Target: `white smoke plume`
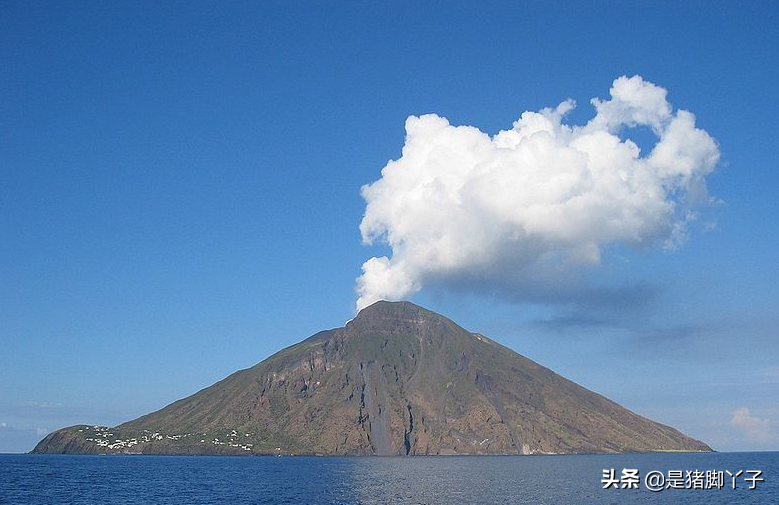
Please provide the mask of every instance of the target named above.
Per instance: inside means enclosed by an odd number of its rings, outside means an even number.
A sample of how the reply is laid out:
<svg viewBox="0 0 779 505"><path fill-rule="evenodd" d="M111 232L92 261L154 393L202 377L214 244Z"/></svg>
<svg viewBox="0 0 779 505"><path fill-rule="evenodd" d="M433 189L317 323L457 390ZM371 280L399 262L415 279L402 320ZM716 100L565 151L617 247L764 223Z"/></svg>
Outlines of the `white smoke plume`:
<svg viewBox="0 0 779 505"><path fill-rule="evenodd" d="M531 284L560 283L571 269L599 264L603 247L615 243L632 247L674 247L686 238L686 224L695 217L690 206L708 197L704 180L718 162L720 152L713 138L696 126L693 113L674 109L666 99L667 91L637 76L615 79L608 100L592 99L596 114L585 126L565 125L563 118L576 105L571 99L537 112L524 112L511 128L491 136L472 126L454 126L438 115L411 116L405 121L406 136L401 158L387 162L380 179L361 188L367 204L360 228L364 244L383 242L390 246L392 255L367 259L357 280L358 310L380 299L395 300L405 298L429 284L452 282L521 291ZM628 137L637 126L652 132L656 142L646 154Z"/></svg>

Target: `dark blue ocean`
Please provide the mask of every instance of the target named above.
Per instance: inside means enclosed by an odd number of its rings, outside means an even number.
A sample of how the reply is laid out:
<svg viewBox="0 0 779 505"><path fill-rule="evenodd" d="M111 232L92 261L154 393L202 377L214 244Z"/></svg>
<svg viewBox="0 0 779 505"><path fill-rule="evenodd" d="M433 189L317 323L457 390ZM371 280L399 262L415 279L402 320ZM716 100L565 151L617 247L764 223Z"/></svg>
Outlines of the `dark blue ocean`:
<svg viewBox="0 0 779 505"><path fill-rule="evenodd" d="M0 455L0 504L420 504L598 504L647 503L670 504L779 504L779 453L769 453L747 453L470 457L390 457L360 458L321 457L223 457ZM620 488L603 489L604 469L608 478L612 469ZM620 487L635 481L632 470L638 470L638 489ZM653 486L663 491L648 490L645 480L652 471ZM665 488L670 481L679 488ZM666 481L661 487L659 473ZM622 483L623 470L629 471Z"/></svg>

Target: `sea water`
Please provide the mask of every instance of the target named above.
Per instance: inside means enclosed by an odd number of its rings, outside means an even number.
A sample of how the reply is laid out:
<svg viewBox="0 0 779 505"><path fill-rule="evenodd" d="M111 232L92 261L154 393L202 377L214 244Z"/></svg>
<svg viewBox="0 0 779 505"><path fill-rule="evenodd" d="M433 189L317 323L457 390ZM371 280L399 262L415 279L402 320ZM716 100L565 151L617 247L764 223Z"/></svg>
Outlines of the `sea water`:
<svg viewBox="0 0 779 505"><path fill-rule="evenodd" d="M0 455L0 504L420 504L610 504L635 503L682 504L779 504L779 452L753 453L650 454L543 456L358 457L227 457ZM656 490L660 473L666 481L660 491L649 490L646 480L650 473ZM604 490L610 479L618 481Z"/></svg>

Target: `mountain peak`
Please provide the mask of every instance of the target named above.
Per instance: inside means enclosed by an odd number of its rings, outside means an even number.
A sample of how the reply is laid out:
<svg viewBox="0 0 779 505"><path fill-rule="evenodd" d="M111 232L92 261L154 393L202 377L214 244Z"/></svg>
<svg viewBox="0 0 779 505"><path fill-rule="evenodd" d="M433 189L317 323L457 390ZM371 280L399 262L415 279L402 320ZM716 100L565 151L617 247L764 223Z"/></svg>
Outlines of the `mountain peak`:
<svg viewBox="0 0 779 505"><path fill-rule="evenodd" d="M409 301L392 301L380 300L360 310L355 319L363 318L382 317L413 317L421 314L438 315Z"/></svg>
<svg viewBox="0 0 779 505"><path fill-rule="evenodd" d="M354 319L347 324L347 329L351 332L362 332L371 331L381 333L414 333L420 338L434 328L454 330L457 334L467 333L453 322L443 316L408 301L391 302L382 300L362 309Z"/></svg>

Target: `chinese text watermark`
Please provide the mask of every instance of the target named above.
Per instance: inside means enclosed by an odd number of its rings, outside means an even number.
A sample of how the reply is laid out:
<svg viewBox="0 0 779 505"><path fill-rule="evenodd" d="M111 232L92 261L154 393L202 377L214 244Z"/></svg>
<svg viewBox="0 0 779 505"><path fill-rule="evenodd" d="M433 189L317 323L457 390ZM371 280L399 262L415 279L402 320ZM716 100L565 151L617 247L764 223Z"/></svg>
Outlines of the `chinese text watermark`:
<svg viewBox="0 0 779 505"><path fill-rule="evenodd" d="M665 473L656 470L647 472L642 479L638 469L623 468L619 475L615 469L604 469L602 481L603 489L639 489L641 482L648 491L659 492L668 489L692 489L707 490L727 488L737 489L740 482L743 487L749 484L749 490L756 489L758 482L764 482L761 470L740 470L733 472L726 470L694 470L690 471L676 470L669 470Z"/></svg>

